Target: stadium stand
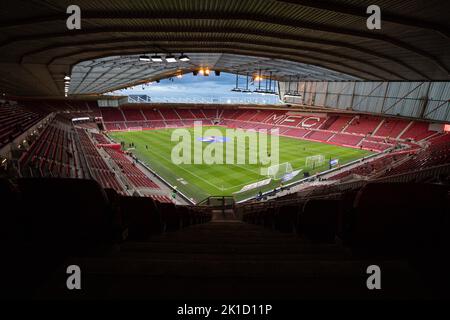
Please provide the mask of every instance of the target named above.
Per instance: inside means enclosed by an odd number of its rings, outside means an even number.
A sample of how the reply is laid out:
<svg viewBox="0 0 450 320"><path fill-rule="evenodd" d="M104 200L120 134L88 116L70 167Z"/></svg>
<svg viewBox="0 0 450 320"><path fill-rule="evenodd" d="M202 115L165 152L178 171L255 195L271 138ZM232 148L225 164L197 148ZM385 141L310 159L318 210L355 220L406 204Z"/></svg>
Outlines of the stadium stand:
<svg viewBox="0 0 450 320"><path fill-rule="evenodd" d="M24 152L19 160L22 176L45 177L64 177L68 178L72 177L76 178L78 177L82 178L87 176L81 164L80 155L76 146L78 144L75 132L71 127L54 119L44 130L40 136L32 144L28 150Z"/></svg>
<svg viewBox="0 0 450 320"><path fill-rule="evenodd" d="M4 103L0 103L0 148L6 144L11 142L19 135L43 118L45 114L38 112L32 111L20 105L15 104L13 105L6 102Z"/></svg>
<svg viewBox="0 0 450 320"><path fill-rule="evenodd" d="M328 141L335 143L346 146L355 146L364 138L361 136L351 135L345 134L336 134Z"/></svg>
<svg viewBox="0 0 450 320"><path fill-rule="evenodd" d="M9 298L43 300L152 299L159 308L167 305L160 300L172 299L185 306L196 300L199 307L237 299L236 307L274 306L273 313L252 315L256 318L278 317L280 300L351 299L450 299L450 123L450 76L449 7L446 1L382 0L371 15L368 1L178 0L103 1L78 0L68 8L69 1L2 1L0 53L0 195L2 255L2 293ZM169 155L171 132L190 132L196 121L223 128L276 130L283 147L277 164L265 167L261 151L256 164L229 163L215 167L204 164L176 164ZM223 136L190 137L195 146L231 146ZM82 290L70 290L70 267L80 267ZM227 93L217 98L210 86L202 86L207 81L228 83ZM295 300L293 319L308 316ZM328 309L335 315L351 313L353 307L339 313L340 302ZM377 280L376 266L381 271L381 290L370 285ZM173 92L191 80L192 90ZM252 145L237 155L255 155ZM378 27L377 9L381 10L382 29ZM76 9L81 9L81 27L76 25L79 15ZM157 314L150 303L146 313ZM116 312L121 303L107 309ZM202 318L185 314L178 318ZM165 310L173 319L175 310Z"/></svg>
<svg viewBox="0 0 450 320"><path fill-rule="evenodd" d="M118 165L122 172L135 187L144 187L154 189L159 189L159 186L147 177L142 171L138 169L134 163L127 158L124 154L119 151L115 150L111 148L103 148L109 155Z"/></svg>
<svg viewBox="0 0 450 320"><path fill-rule="evenodd" d="M93 178L101 184L103 188L110 188L115 190L120 193L124 193L125 188L121 185L116 176L116 173L108 166L104 160L99 154L96 148L93 144L85 130L81 129L76 129L81 143L81 147L85 155L86 160Z"/></svg>
<svg viewBox="0 0 450 320"><path fill-rule="evenodd" d="M357 118L354 118L349 124L344 131L350 133L368 134L372 134L373 132L381 122L381 119L377 118L361 117Z"/></svg>

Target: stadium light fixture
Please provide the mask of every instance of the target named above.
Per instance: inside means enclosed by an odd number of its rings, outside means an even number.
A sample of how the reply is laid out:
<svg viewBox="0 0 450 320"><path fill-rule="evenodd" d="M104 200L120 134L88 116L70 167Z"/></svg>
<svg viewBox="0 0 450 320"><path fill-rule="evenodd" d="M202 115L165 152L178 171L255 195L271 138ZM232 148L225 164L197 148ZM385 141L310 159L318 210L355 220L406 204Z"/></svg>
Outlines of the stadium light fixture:
<svg viewBox="0 0 450 320"><path fill-rule="evenodd" d="M204 71L204 76L209 76L210 75L210 71L207 67Z"/></svg>
<svg viewBox="0 0 450 320"><path fill-rule="evenodd" d="M197 72L201 75L204 75L205 72L204 69L201 69Z"/></svg>
<svg viewBox="0 0 450 320"><path fill-rule="evenodd" d="M152 61L155 62L162 62L163 60L161 56L157 55L153 55L151 58Z"/></svg>
<svg viewBox="0 0 450 320"><path fill-rule="evenodd" d="M165 60L169 63L174 63L178 61L176 59L175 56L171 55L167 55L165 58Z"/></svg>
<svg viewBox="0 0 450 320"><path fill-rule="evenodd" d="M149 56L143 55L139 57L139 61L144 62L150 62L151 60Z"/></svg>
<svg viewBox="0 0 450 320"><path fill-rule="evenodd" d="M183 62L187 62L191 60L190 59L187 55L183 54L181 56L180 54L179 60Z"/></svg>
<svg viewBox="0 0 450 320"><path fill-rule="evenodd" d="M66 75L65 74L64 80L70 80L71 79L70 76Z"/></svg>
<svg viewBox="0 0 450 320"><path fill-rule="evenodd" d="M239 75L237 71L236 74L236 78L235 89L234 87L231 91L235 92L239 92L243 91L239 88Z"/></svg>

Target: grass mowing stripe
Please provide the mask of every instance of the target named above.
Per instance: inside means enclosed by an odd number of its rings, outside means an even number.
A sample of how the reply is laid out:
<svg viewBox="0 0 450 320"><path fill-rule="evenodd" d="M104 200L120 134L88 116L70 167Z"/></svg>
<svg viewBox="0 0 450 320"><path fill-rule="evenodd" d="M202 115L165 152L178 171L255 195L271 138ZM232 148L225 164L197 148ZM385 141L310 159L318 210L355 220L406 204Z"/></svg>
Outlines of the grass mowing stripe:
<svg viewBox="0 0 450 320"><path fill-rule="evenodd" d="M135 154L139 159L149 162L151 168L161 175L173 185L177 185L184 193L198 201L209 195L231 195L235 192L239 191L242 186L262 180L267 177L259 175L262 165L238 164L220 164L216 165L196 164L188 164L174 165L171 160L171 150L178 142L171 142L172 132L177 129L160 129L156 130L129 132L114 132L109 134L118 141L122 141L128 144L133 141L136 146ZM303 169L311 174L328 169L328 159L339 159L340 165L368 155L370 152L358 149L280 136L280 146L279 163L290 162L294 170ZM316 155L322 155L326 158L324 164L313 169L306 167L306 157ZM244 194L234 194L237 198L255 194L260 190L255 189ZM279 181L273 181L261 191L272 189L279 184ZM216 128L225 136L226 128L220 127L203 127L203 133L209 128ZM193 128L189 128L192 137L196 138ZM233 159L237 159L236 145ZM302 175L298 175L293 181L300 179ZM207 144L203 143L201 153ZM146 151L146 144L151 150ZM248 153L248 145L245 152ZM192 147L191 157L194 151ZM223 146L226 151L225 142Z"/></svg>

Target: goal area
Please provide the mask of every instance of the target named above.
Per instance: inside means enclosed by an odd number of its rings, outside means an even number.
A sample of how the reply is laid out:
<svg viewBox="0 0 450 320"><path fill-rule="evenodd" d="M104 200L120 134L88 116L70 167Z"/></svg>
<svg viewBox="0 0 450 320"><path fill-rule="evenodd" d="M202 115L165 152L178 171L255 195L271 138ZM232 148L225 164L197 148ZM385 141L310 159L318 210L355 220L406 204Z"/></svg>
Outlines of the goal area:
<svg viewBox="0 0 450 320"><path fill-rule="evenodd" d="M323 165L325 163L325 159L324 155L313 155L315 156L310 156L306 157L305 161L305 165L307 168L314 169L318 167Z"/></svg>
<svg viewBox="0 0 450 320"><path fill-rule="evenodd" d="M133 127L128 127L127 130L128 132L137 131L143 131L143 127L141 126L137 126Z"/></svg>
<svg viewBox="0 0 450 320"><path fill-rule="evenodd" d="M273 165L267 168L267 176L270 177L275 180L278 180L284 177L285 175L293 172L293 169L291 163L287 162L279 164Z"/></svg>

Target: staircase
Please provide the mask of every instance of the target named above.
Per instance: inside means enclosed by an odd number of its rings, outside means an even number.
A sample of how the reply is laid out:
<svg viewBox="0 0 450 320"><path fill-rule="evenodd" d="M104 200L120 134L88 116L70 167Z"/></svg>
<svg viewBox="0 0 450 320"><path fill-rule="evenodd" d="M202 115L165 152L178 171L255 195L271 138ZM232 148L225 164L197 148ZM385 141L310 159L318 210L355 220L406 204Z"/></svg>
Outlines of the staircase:
<svg viewBox="0 0 450 320"><path fill-rule="evenodd" d="M296 299L352 298L363 299L369 298L414 297L423 294L415 275L404 261L368 261L353 259L350 253L339 244L313 244L305 242L296 235L277 232L258 226L234 220L228 221L219 220L205 224L192 226L180 231L158 235L145 242L125 242L101 256L87 257L71 257L54 275L49 283L35 292L35 299L106 299L110 298L169 299ZM69 291L65 288L67 276L65 268L72 264L80 266L82 274L82 290ZM368 290L366 286L367 275L366 268L373 263L380 265L382 272L382 290Z"/></svg>

